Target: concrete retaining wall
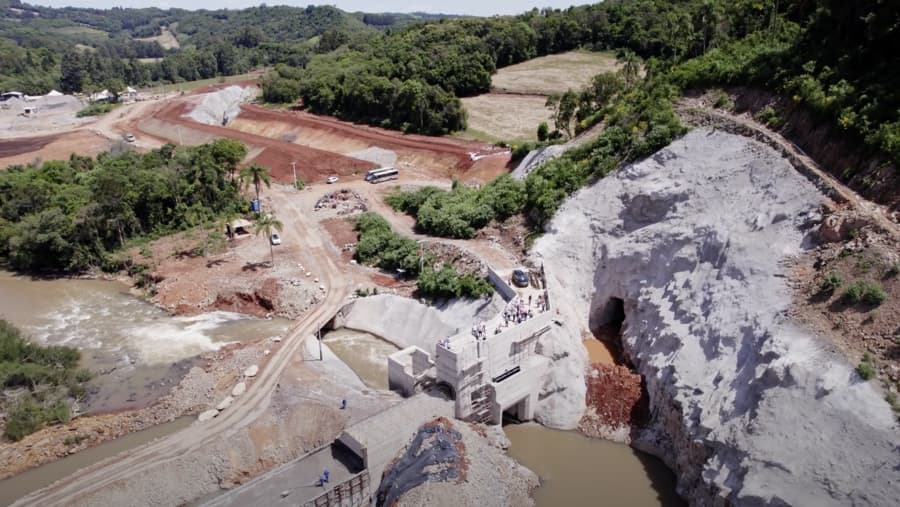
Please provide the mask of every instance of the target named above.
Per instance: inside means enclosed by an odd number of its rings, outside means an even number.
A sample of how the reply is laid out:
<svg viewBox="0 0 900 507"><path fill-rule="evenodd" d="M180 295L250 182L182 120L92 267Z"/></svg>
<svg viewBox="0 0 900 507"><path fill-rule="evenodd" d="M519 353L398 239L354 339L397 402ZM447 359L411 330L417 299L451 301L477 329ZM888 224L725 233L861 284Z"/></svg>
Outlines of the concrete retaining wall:
<svg viewBox="0 0 900 507"><path fill-rule="evenodd" d="M516 297L517 293L502 277L491 268L488 268L488 280L505 301L509 301Z"/></svg>

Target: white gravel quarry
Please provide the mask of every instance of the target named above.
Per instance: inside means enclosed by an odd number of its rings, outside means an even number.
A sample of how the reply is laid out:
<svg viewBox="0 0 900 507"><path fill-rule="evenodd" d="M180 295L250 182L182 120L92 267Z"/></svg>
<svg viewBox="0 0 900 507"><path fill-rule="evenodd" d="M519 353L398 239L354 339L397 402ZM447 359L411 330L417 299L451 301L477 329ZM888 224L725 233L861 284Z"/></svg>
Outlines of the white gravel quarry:
<svg viewBox="0 0 900 507"><path fill-rule="evenodd" d="M624 301L623 347L639 372L645 377L652 411L651 427L634 444L663 458L679 477L679 492L694 505L896 505L900 495L900 433L892 413L875 384L862 381L847 361L826 351L824 342L785 317L791 301L784 261L810 247L824 197L773 150L752 140L715 131L696 130L648 159L620 170L569 198L534 248L535 257L546 266L552 301L561 314L562 330L544 340L545 352L555 360L537 414L542 423L566 427L584 411L582 371L586 363L581 342L583 329L604 324L610 317L612 297Z"/></svg>
<svg viewBox="0 0 900 507"><path fill-rule="evenodd" d="M396 152L378 147L371 147L366 149L346 154L347 156L371 162L377 164L382 167L390 167L396 165L397 157Z"/></svg>
<svg viewBox="0 0 900 507"><path fill-rule="evenodd" d="M251 100L258 94L258 88L250 87L230 86L214 92L204 94L201 102L191 111L186 115L195 121L209 125L223 125L237 117L240 112L241 103Z"/></svg>

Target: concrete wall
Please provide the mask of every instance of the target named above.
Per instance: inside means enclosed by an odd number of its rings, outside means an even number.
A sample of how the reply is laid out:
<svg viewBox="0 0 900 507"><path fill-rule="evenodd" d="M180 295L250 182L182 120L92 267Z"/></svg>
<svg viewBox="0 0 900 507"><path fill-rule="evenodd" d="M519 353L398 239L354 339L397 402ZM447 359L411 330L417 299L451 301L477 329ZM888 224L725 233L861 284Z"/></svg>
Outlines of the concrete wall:
<svg viewBox="0 0 900 507"><path fill-rule="evenodd" d="M358 441L351 435L345 431L338 437L338 441L344 445L358 456L362 460L363 468L368 468L369 464L368 459L368 451L364 445Z"/></svg>
<svg viewBox="0 0 900 507"><path fill-rule="evenodd" d="M498 273L491 268L488 268L488 280L495 288L498 293L507 302L513 299L517 294L516 290L511 287Z"/></svg>

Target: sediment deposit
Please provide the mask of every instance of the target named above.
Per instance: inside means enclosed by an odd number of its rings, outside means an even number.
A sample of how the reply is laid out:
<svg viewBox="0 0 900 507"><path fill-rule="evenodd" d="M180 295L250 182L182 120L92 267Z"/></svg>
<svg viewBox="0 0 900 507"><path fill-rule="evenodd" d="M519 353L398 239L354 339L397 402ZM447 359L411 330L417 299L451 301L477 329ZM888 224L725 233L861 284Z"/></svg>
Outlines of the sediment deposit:
<svg viewBox="0 0 900 507"><path fill-rule="evenodd" d="M650 403L651 423L634 444L663 458L678 474L680 494L696 505L893 505L900 496L899 434L892 412L875 385L862 381L845 359L828 352L819 338L789 320L786 313L791 304L785 261L813 246L824 196L774 151L758 142L717 131L696 130L644 161L624 168L573 196L552 221L545 236L535 244L535 255L546 267L551 295L563 323L561 330L543 340L555 363L538 410L538 419L551 425L567 426L584 411L584 398L578 387L586 365L581 342L583 328L601 326L612 318L618 304L626 311L622 337L625 354L645 378Z"/></svg>

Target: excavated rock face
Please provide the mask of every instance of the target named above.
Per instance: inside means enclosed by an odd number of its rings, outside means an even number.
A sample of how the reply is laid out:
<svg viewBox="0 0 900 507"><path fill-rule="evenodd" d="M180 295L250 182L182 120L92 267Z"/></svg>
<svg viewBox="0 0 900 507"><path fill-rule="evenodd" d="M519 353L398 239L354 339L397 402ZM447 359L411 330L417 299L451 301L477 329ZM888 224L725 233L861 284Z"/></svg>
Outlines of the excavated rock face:
<svg viewBox="0 0 900 507"><path fill-rule="evenodd" d="M791 299L783 260L811 246L819 224L823 196L774 151L754 141L719 132L698 129L645 161L625 168L573 196L550 224L548 232L535 246L536 257L546 266L552 300L564 325L544 341L554 340L554 383L563 383L564 373L584 366L580 340L584 326L599 326L614 318L616 297L624 301L623 349L645 380L650 401L651 425L634 444L663 458L678 473L680 494L697 505L894 505L900 496L900 434L888 405L872 384L861 381L843 358L828 354L824 343L785 318ZM547 392L538 410L538 418L552 421L556 410L572 415L583 409L583 400Z"/></svg>

